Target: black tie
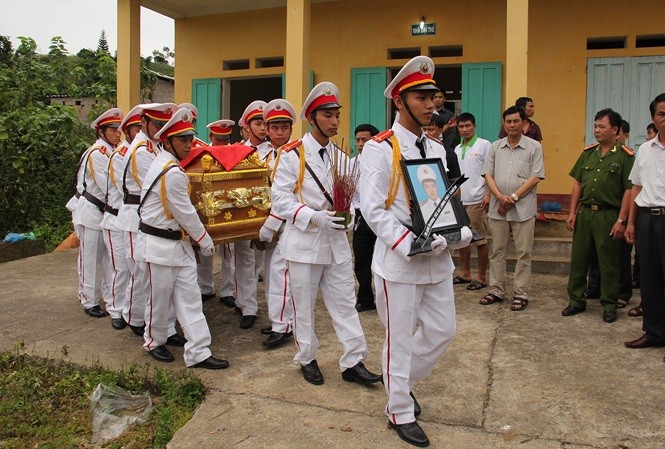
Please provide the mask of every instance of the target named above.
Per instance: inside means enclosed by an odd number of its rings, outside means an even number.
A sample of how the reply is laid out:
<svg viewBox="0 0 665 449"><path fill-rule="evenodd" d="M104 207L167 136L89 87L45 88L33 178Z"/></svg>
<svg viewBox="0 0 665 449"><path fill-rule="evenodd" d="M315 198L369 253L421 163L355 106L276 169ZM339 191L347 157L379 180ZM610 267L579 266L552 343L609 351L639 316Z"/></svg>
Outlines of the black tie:
<svg viewBox="0 0 665 449"><path fill-rule="evenodd" d="M422 158L426 158L426 156L424 144L424 139L419 139L417 140L416 140L415 144L418 148L420 152L420 154Z"/></svg>
<svg viewBox="0 0 665 449"><path fill-rule="evenodd" d="M318 152L322 160L325 161L324 154L325 156L326 148L321 148Z"/></svg>

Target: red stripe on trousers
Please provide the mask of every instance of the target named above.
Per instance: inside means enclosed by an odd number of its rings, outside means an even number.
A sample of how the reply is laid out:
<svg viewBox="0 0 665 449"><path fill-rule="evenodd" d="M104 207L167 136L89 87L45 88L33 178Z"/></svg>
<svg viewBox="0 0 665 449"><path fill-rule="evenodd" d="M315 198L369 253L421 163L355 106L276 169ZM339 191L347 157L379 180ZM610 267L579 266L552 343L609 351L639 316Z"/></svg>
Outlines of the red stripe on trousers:
<svg viewBox="0 0 665 449"><path fill-rule="evenodd" d="M390 332L390 314L388 296L387 284L385 279L383 279L383 287L385 296L386 308L386 320L387 338L387 369L386 367L387 375L387 380L388 394L390 397L390 353L391 349ZM395 414L391 413L392 416L391 419L394 424L396 424L396 419Z"/></svg>
<svg viewBox="0 0 665 449"><path fill-rule="evenodd" d="M287 289L288 273L288 269L286 269L284 275L284 281L283 300L282 307L280 313L280 321L284 322L283 321L283 316L287 301ZM289 330L289 325L287 325L287 333Z"/></svg>

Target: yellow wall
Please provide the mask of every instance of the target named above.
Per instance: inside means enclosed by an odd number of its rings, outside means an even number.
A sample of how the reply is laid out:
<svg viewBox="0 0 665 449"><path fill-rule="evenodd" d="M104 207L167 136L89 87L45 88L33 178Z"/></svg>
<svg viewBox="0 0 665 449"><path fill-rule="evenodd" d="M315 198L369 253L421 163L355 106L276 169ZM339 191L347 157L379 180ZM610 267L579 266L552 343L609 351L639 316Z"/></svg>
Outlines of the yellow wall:
<svg viewBox="0 0 665 449"><path fill-rule="evenodd" d="M643 0L637 9L617 0L551 1L531 0L529 4L527 94L537 103L535 119L542 128L547 178L539 187L539 193L569 193L571 188L568 172L584 143L587 58L650 55L663 54L663 48L635 49L635 34L662 34L662 24L651 18L661 7L662 0ZM491 0L464 2L411 1L407 3L376 0L342 0L338 2L312 4L311 65L316 75L316 82L331 81L339 87L343 106L340 136L349 136L350 68L382 66L400 67L406 60L387 60L388 48L421 47L421 54L427 54L429 46L463 44L463 57L434 58L435 65L501 61L504 65L504 83L506 46L506 1ZM284 56L286 8L273 9L176 20L176 102L191 101L191 80L197 78L224 78L282 74L283 68L254 69L254 60L258 57ZM628 35L628 49L593 51L586 51L587 36ZM437 34L433 36L411 36L411 24L419 22L423 14L428 22L437 23ZM250 58L250 70L223 71L221 61ZM506 98L504 89L504 102L512 104L513 98Z"/></svg>
<svg viewBox="0 0 665 449"><path fill-rule="evenodd" d="M664 54L665 48L635 48L635 34L663 34L663 24L653 18L663 7L662 0L645 0L629 5L623 1L593 0L562 2L538 1L532 0L530 4L529 25L529 45L528 96L533 98L536 106L535 120L541 127L544 136L543 145L545 157L546 180L538 186L538 193L571 193L572 181L568 174L584 145L586 98L586 74L587 58L642 56ZM627 48L610 50L586 50L587 37L620 36L628 35Z"/></svg>

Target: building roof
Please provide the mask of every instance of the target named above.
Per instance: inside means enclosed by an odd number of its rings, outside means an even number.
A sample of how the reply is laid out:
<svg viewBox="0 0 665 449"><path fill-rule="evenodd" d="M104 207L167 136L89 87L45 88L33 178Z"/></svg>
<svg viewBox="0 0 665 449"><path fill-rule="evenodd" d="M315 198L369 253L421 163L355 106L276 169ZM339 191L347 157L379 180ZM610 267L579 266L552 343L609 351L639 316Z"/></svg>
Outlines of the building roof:
<svg viewBox="0 0 665 449"><path fill-rule="evenodd" d="M251 1L241 0L189 0L185 2L178 0L141 0L141 6L149 9L171 18L175 19L243 11L286 7L287 0L255 0ZM340 0L312 0L312 3L320 3L338 1Z"/></svg>

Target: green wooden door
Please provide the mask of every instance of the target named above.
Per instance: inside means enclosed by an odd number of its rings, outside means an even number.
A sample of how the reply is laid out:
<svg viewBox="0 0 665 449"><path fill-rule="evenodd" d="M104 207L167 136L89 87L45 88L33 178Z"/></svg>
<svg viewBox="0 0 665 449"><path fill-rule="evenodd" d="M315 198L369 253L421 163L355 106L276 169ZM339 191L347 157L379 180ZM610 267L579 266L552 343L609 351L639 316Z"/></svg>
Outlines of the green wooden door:
<svg viewBox="0 0 665 449"><path fill-rule="evenodd" d="M386 67L374 67L370 68L351 68L351 99L350 138L348 146L355 152L355 137L353 133L356 126L362 123L369 123L381 130L386 128L387 112L387 102L383 94L387 84L387 71Z"/></svg>
<svg viewBox="0 0 665 449"><path fill-rule="evenodd" d="M500 131L501 119L502 67L500 62L493 62L489 63L472 63L462 64L462 112L470 112L475 116L477 125L476 134L490 141L496 140Z"/></svg>
<svg viewBox="0 0 665 449"><path fill-rule="evenodd" d="M196 79L192 80L192 103L197 107L199 114L197 119L196 128L198 135L202 140L207 141L208 133L206 128L207 124L220 119L221 109L221 79L217 78L210 78L206 79Z"/></svg>

